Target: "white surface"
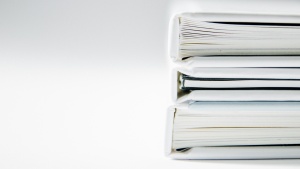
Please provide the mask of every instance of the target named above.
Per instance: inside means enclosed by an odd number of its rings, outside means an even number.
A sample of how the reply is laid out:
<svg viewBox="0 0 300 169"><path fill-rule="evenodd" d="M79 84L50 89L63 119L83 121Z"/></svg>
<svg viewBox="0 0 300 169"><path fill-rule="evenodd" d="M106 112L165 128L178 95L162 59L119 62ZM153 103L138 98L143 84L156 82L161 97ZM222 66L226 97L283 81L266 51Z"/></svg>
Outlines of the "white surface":
<svg viewBox="0 0 300 169"><path fill-rule="evenodd" d="M186 70L182 69L182 73L186 74L193 77L206 78L260 78L281 79L300 79L300 69L290 68L226 68L214 67L211 67L207 68L195 68L188 70Z"/></svg>
<svg viewBox="0 0 300 169"><path fill-rule="evenodd" d="M196 90L192 91L188 94L186 94L181 97L177 99L177 103L191 102L196 101L300 101L300 91L298 90Z"/></svg>
<svg viewBox="0 0 300 169"><path fill-rule="evenodd" d="M220 56L222 57L195 57L187 59L183 61L178 61L177 63L183 66L188 67L211 67L212 64L213 66L214 67L300 67L300 57L296 56L272 56L246 57L247 56L239 57L240 56L232 57L224 57Z"/></svg>
<svg viewBox="0 0 300 169"><path fill-rule="evenodd" d="M188 151L188 153L175 153L171 155L172 158L181 159L267 159L271 157L276 158L296 158L300 156L299 149L298 151L299 146L291 147L273 147L267 146L269 147L236 147L232 148L224 147L201 147L193 148ZM258 161L254 161L255 163Z"/></svg>
<svg viewBox="0 0 300 169"><path fill-rule="evenodd" d="M132 169L151 168L242 168L299 168L300 160L234 161L176 161L164 157L164 132L166 111L170 100L167 66L169 59L165 54L164 34L167 29L167 19L161 17L166 14L167 2L158 0L150 1L130 0L126 1L106 0L99 1L93 0L80 1L58 0L47 1L27 0L21 1L12 0L0 2L0 144L0 169L30 169L34 168L45 169L69 169L96 168L111 169L128 168ZM166 83L157 84L155 80Z"/></svg>
<svg viewBox="0 0 300 169"><path fill-rule="evenodd" d="M229 88L246 87L250 88L257 87L300 87L300 81L278 81L274 80L270 81L266 80L247 80L227 81L204 81L198 80L200 81L192 80L185 80L184 83L184 87L195 87L215 88Z"/></svg>

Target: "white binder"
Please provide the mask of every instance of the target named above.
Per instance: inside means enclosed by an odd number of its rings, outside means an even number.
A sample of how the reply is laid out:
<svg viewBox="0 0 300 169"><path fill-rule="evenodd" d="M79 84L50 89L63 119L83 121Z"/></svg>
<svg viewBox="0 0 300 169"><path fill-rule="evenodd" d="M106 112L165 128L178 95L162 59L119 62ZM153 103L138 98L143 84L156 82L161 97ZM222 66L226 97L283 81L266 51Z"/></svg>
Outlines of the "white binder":
<svg viewBox="0 0 300 169"><path fill-rule="evenodd" d="M296 29L292 26L285 26L285 28L264 26L250 25L253 24L289 24L294 25L300 23L300 15L272 15L250 14L233 14L225 13L227 14L217 13L182 13L174 16L170 23L169 44L169 54L174 61L185 59L189 54L193 56L193 52L196 55L228 55L226 56L238 55L295 55L299 54L300 50L298 46L300 34L300 29ZM198 45L197 48L202 46L201 51L192 51L185 53L188 49L192 50L194 45L185 46L181 44L186 42L177 38L180 36L184 37L182 33L183 29L182 22L187 20L182 18L187 18L192 20L186 22L193 22L193 19L204 25L200 28L193 23L192 29L205 29L208 36L214 36L219 35L214 39L203 38L202 45ZM269 34L275 39L271 40L262 38L258 40L253 39L253 35L257 38L265 36L270 32L274 32L274 34ZM222 43L215 46L210 45L223 39L221 38L217 39L220 34L227 38ZM250 29L251 30L261 29L261 31L253 32L246 31ZM291 31L295 34L291 37L286 34ZM231 23L242 23L243 25L237 25ZM229 23L234 26L229 26L225 23ZM210 28L215 28L214 31L207 31L212 29ZM241 35L237 37L236 32ZM244 39L239 40L242 36ZM190 30L195 34L195 31ZM283 34L283 37L279 36Z"/></svg>
<svg viewBox="0 0 300 169"><path fill-rule="evenodd" d="M180 105L170 107L168 110L167 115L166 137L165 142L165 155L171 158L176 159L235 159L277 159L275 158L282 159L287 159L300 158L300 146L256 146L226 147L196 147L192 148L185 152L179 152L175 151L172 147L172 139L173 135L172 133L174 116L178 108L183 108L187 109L189 107L185 104L178 104Z"/></svg>

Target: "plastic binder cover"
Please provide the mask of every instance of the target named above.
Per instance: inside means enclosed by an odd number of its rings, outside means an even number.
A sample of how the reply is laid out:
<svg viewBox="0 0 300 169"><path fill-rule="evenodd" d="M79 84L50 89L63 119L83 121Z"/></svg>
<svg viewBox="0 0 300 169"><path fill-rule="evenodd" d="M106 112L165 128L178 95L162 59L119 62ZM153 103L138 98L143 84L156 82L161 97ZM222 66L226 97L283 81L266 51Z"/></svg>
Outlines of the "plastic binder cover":
<svg viewBox="0 0 300 169"><path fill-rule="evenodd" d="M177 151L172 148L173 134L173 124L175 115L177 110L183 110L188 111L190 106L187 104L179 104L175 106L171 106L168 110L167 115L167 123L165 151L166 156L170 157L174 159L272 159L281 158L279 159L288 158L300 158L300 146L283 146L285 145L279 146L245 146L223 147L194 147L186 151L182 152Z"/></svg>
<svg viewBox="0 0 300 169"><path fill-rule="evenodd" d="M224 55L230 56L235 55L299 55L300 51L298 47L299 41L300 31L299 27L300 19L299 15L272 15L248 14L196 13L182 13L174 16L170 23L169 46L169 55L176 61L195 56Z"/></svg>
<svg viewBox="0 0 300 169"><path fill-rule="evenodd" d="M172 94L173 100L177 103L181 103L197 101L300 101L300 90L289 90L288 88L283 90L224 90L216 90L212 89L208 90L183 90L181 87L181 79L180 79L183 74L195 77L207 77L211 78L220 77L224 78L226 77L233 78L231 77L244 78L246 77L255 78L259 77L262 78L266 77L271 78L279 78L277 79L288 78L296 80L300 78L300 73L298 69L286 69L282 72L284 70L274 68L273 71L261 71L259 67L249 71L250 68L239 68L235 69L231 68L227 69L227 68L197 68L189 69L175 68L172 73ZM211 69L214 71L209 71Z"/></svg>

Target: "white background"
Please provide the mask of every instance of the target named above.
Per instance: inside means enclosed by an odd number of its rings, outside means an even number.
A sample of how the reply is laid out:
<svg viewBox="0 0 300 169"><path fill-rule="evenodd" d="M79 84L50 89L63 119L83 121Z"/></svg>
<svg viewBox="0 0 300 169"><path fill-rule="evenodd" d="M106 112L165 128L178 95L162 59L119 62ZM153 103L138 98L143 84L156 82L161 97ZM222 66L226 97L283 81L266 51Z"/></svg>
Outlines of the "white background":
<svg viewBox="0 0 300 169"><path fill-rule="evenodd" d="M300 160L208 161L177 161L164 157L164 137L166 108L171 104L169 77L169 61L166 52L168 21L178 2L182 1L143 0L18 0L0 0L0 169L17 168L50 168L73 168L205 168L251 168L255 167L264 168L299 168ZM186 2L179 6L186 9L203 11L248 12L273 13L297 12L300 4L296 1L288 1L290 7L286 7L287 1L237 1L229 0L225 1L202 1L202 5Z"/></svg>

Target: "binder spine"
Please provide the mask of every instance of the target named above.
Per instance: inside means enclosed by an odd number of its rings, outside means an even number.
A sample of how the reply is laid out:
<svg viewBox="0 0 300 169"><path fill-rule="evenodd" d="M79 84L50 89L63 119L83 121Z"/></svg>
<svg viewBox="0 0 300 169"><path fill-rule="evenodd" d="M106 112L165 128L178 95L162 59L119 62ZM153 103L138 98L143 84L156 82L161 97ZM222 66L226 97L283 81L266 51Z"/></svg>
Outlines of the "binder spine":
<svg viewBox="0 0 300 169"><path fill-rule="evenodd" d="M166 121L167 121L165 133L165 156L170 156L172 153L172 149L173 133L173 127L174 117L176 112L176 108L173 106L172 106L168 108L167 113Z"/></svg>
<svg viewBox="0 0 300 169"><path fill-rule="evenodd" d="M170 21L169 26L169 33L168 42L169 46L168 48L169 54L168 54L173 60L174 61L178 60L180 58L179 53L179 35L179 15L175 15Z"/></svg>

